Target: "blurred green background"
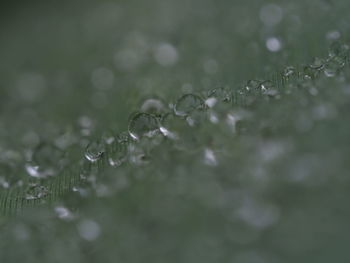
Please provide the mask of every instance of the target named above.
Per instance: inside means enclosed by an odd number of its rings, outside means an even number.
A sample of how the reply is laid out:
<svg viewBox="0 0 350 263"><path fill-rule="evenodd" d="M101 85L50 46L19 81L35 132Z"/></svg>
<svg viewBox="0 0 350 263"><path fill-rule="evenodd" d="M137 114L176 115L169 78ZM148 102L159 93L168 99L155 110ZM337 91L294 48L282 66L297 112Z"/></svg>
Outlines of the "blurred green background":
<svg viewBox="0 0 350 263"><path fill-rule="evenodd" d="M347 0L242 1L222 1L204 0L90 1L18 1L1 5L0 22L0 262L236 262L240 263L291 262L350 262L347 248L349 241L349 138L350 85L348 61L332 76L323 73L333 41L348 42L350 4ZM128 152L146 151L151 162L141 165L137 162L110 168L101 163L89 164L84 158L85 147L92 141L126 131L131 113L138 111L145 100L150 97L163 101L166 109L185 93L195 93L206 99L209 91L221 86L233 93L246 86L246 81L254 79L272 80L280 95L272 99L254 95L254 105L220 102L213 112L219 116L217 122L199 119L199 124L192 128L179 118L172 126L181 136L179 141L159 139L160 143L147 139L131 143ZM25 170L29 162L38 159L44 167L62 162L63 168L53 179L31 178ZM315 65L315 56L323 59L315 77L305 78L304 65ZM227 115L242 118L235 133L228 127ZM289 65L300 72L290 79L281 73ZM6 180L17 182L9 187ZM27 197L37 195L32 203ZM19 178L25 185L18 185ZM35 192L40 190L43 198Z"/></svg>

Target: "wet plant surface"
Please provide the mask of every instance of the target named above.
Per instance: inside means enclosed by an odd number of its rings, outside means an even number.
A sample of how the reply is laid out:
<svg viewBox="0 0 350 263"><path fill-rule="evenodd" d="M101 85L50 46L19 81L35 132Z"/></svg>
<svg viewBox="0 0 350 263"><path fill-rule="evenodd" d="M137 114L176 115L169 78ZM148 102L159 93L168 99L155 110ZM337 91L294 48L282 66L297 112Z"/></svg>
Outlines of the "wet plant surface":
<svg viewBox="0 0 350 263"><path fill-rule="evenodd" d="M216 2L207 0L182 3L154 0L147 2L92 1L85 3L35 4L36 8L25 5L17 8L9 7L15 16L4 16L0 38L0 154L0 262L250 262L348 262L350 258L347 251L350 233L347 226L350 219L349 138L350 86L348 20L349 3L345 1L258 1Z"/></svg>

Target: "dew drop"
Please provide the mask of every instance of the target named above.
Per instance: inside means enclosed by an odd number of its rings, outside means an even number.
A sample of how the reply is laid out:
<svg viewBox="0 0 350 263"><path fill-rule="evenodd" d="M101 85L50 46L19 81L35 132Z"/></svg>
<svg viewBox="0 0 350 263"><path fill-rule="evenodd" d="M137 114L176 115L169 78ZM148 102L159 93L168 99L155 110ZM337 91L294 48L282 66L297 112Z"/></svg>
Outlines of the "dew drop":
<svg viewBox="0 0 350 263"><path fill-rule="evenodd" d="M120 166L123 163L127 160L127 143L122 141L116 141L112 146L109 153L108 154L108 162L111 166L116 167Z"/></svg>
<svg viewBox="0 0 350 263"><path fill-rule="evenodd" d="M49 191L47 187L36 183L32 183L31 185L30 183L26 192L25 199L28 200L33 200L40 199L47 196L49 193Z"/></svg>
<svg viewBox="0 0 350 263"><path fill-rule="evenodd" d="M42 143L34 149L31 160L24 166L29 176L40 178L43 178L51 176L55 176L61 169L67 165L67 160L63 151L54 145L47 143Z"/></svg>
<svg viewBox="0 0 350 263"><path fill-rule="evenodd" d="M104 143L97 141L93 141L89 143L86 148L85 153L84 155L87 160L93 163L101 159L105 151L105 147Z"/></svg>
<svg viewBox="0 0 350 263"><path fill-rule="evenodd" d="M230 102L232 99L232 94L228 90L223 87L219 87L219 88L214 89L208 92L208 98L214 98L220 101L225 102Z"/></svg>
<svg viewBox="0 0 350 263"><path fill-rule="evenodd" d="M289 66L285 68L283 72L283 76L287 78L295 74L296 72L295 68L291 66Z"/></svg>
<svg viewBox="0 0 350 263"><path fill-rule="evenodd" d="M184 95L178 99L174 107L174 113L179 116L186 116L190 114L192 112L199 109L203 109L204 107L204 102L199 96L192 94L186 94Z"/></svg>
<svg viewBox="0 0 350 263"><path fill-rule="evenodd" d="M5 189L9 188L17 182L18 182L18 178L16 178L16 171L15 167L14 167L8 163L0 163L0 187L5 188Z"/></svg>
<svg viewBox="0 0 350 263"><path fill-rule="evenodd" d="M134 115L129 123L128 131L130 136L135 140L139 140L143 136L147 137L151 137L155 135L158 131L159 129L159 123L156 117L153 115L146 113L136 113L138 114Z"/></svg>

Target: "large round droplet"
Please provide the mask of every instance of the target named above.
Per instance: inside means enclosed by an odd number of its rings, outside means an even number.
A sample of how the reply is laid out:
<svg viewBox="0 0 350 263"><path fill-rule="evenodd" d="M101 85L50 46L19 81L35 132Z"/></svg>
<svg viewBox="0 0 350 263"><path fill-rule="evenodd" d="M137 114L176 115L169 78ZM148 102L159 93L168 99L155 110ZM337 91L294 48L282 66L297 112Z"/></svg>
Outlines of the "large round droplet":
<svg viewBox="0 0 350 263"><path fill-rule="evenodd" d="M84 155L87 160L91 162L95 162L102 158L103 155L105 151L105 144L102 142L97 141L93 141L87 145L85 152L85 155Z"/></svg>
<svg viewBox="0 0 350 263"><path fill-rule="evenodd" d="M157 118L153 115L146 113L136 113L138 114L134 115L129 123L128 131L130 135L133 139L138 140L142 137L144 136L149 137L151 137L156 134L159 129L159 124Z"/></svg>
<svg viewBox="0 0 350 263"><path fill-rule="evenodd" d="M204 102L199 96L192 94L186 94L184 95L178 99L174 107L174 113L179 116L185 116L189 115L192 112L196 110L204 108Z"/></svg>

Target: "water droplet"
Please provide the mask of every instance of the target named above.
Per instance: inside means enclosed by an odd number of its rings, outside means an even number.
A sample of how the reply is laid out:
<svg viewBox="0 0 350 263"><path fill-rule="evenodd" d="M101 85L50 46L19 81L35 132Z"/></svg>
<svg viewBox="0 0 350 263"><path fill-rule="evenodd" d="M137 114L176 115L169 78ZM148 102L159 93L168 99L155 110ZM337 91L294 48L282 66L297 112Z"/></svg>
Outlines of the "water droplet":
<svg viewBox="0 0 350 263"><path fill-rule="evenodd" d="M16 177L18 172L16 168L8 163L0 163L0 187L2 187L6 189L9 188L14 185L20 180L18 179L20 178Z"/></svg>
<svg viewBox="0 0 350 263"><path fill-rule="evenodd" d="M113 133L114 132L109 131L105 131L107 132L104 132L102 136L103 140L104 141L106 145L110 145L115 141L115 137Z"/></svg>
<svg viewBox="0 0 350 263"><path fill-rule="evenodd" d="M141 106L141 112L143 112L151 114L158 114L156 115L163 113L165 109L164 103L159 99L155 98L149 98L144 101Z"/></svg>
<svg viewBox="0 0 350 263"><path fill-rule="evenodd" d="M128 156L130 163L137 165L144 165L149 163L150 159L150 158L141 147L134 144L129 144L128 147Z"/></svg>
<svg viewBox="0 0 350 263"><path fill-rule="evenodd" d="M127 153L128 145L126 142L120 141L117 140L112 146L109 152L108 153L108 161L111 166L115 167L119 166L127 160Z"/></svg>
<svg viewBox="0 0 350 263"><path fill-rule="evenodd" d="M219 88L214 89L208 92L208 96L207 96L210 100L210 98L214 98L223 102L231 102L232 98L232 93L223 87L219 87Z"/></svg>
<svg viewBox="0 0 350 263"><path fill-rule="evenodd" d="M54 145L47 143L42 143L34 149L31 161L26 164L25 168L27 172L30 176L39 178L43 178L51 176L55 176L61 169L67 165L67 160L63 151Z"/></svg>
<svg viewBox="0 0 350 263"><path fill-rule="evenodd" d="M181 116L186 116L190 114L192 112L196 110L203 109L204 107L204 102L199 96L192 94L186 94L184 95L178 99L174 107L174 111L176 115Z"/></svg>
<svg viewBox="0 0 350 263"><path fill-rule="evenodd" d="M346 56L349 51L350 48L349 45L342 43L338 41L332 43L329 49L329 57L331 58L339 56L341 57Z"/></svg>
<svg viewBox="0 0 350 263"><path fill-rule="evenodd" d="M45 197L49 194L49 191L47 187L39 184L33 183L31 185L30 183L26 192L25 199L28 200L34 200L39 199Z"/></svg>
<svg viewBox="0 0 350 263"><path fill-rule="evenodd" d="M294 67L290 66L289 66L285 68L283 72L283 76L287 78L288 78L296 73L296 71Z"/></svg>
<svg viewBox="0 0 350 263"><path fill-rule="evenodd" d="M316 57L313 62L313 63L310 64L310 67L313 69L318 70L322 70L324 66L325 63L324 62L322 59Z"/></svg>
<svg viewBox="0 0 350 263"><path fill-rule="evenodd" d="M128 131L130 135L133 139L138 140L143 136L150 137L154 136L158 131L159 129L159 123L157 118L153 115L146 113L138 113L134 115L129 123Z"/></svg>
<svg viewBox="0 0 350 263"><path fill-rule="evenodd" d="M85 155L84 155L87 160L91 162L95 162L101 159L105 151L105 147L104 143L97 141L91 141L87 146L85 151Z"/></svg>
<svg viewBox="0 0 350 263"><path fill-rule="evenodd" d="M335 56L333 57L327 61L327 62L324 69L324 74L328 77L332 77L336 76L340 69L342 69L345 65L345 58L337 56Z"/></svg>
<svg viewBox="0 0 350 263"><path fill-rule="evenodd" d="M304 78L305 80L314 79L317 77L319 71L316 69L309 66L305 66L303 70Z"/></svg>

